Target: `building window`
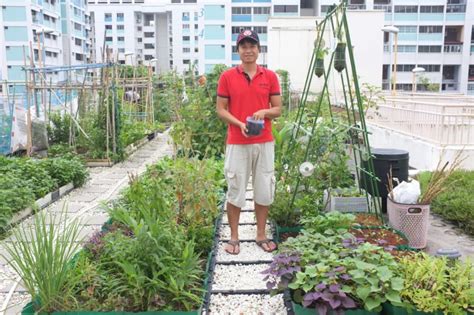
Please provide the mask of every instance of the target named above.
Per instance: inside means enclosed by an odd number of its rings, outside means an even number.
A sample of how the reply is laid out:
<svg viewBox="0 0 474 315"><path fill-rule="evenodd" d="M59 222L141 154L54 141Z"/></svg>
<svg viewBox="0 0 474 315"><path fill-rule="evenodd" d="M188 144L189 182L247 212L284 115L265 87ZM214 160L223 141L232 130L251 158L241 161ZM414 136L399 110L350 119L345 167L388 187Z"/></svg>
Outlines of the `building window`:
<svg viewBox="0 0 474 315"><path fill-rule="evenodd" d="M183 53L190 53L190 48L188 47L183 47Z"/></svg>
<svg viewBox="0 0 474 315"><path fill-rule="evenodd" d="M199 48L197 47L195 47L194 50L195 53L198 53L199 52Z"/></svg>
<svg viewBox="0 0 474 315"><path fill-rule="evenodd" d="M297 13L298 11L298 6L296 5L275 5L274 8L274 12L277 13Z"/></svg>
<svg viewBox="0 0 474 315"><path fill-rule="evenodd" d="M108 30L112 30L112 25L105 25L105 29Z"/></svg>
<svg viewBox="0 0 474 315"><path fill-rule="evenodd" d="M118 42L124 42L124 37L122 36L120 36L117 38Z"/></svg>
<svg viewBox="0 0 474 315"><path fill-rule="evenodd" d="M197 0L184 0L183 3L197 3Z"/></svg>
<svg viewBox="0 0 474 315"><path fill-rule="evenodd" d="M142 27L141 26L137 26L137 31L141 32L142 31Z"/></svg>
<svg viewBox="0 0 474 315"><path fill-rule="evenodd" d="M75 45L78 46L82 46L82 40L77 38L75 38Z"/></svg>
<svg viewBox="0 0 474 315"><path fill-rule="evenodd" d="M232 53L238 53L238 51L237 46L234 46L233 44L232 49Z"/></svg>
<svg viewBox="0 0 474 315"><path fill-rule="evenodd" d="M183 64L190 64L190 60L188 59L184 59L183 62Z"/></svg>
<svg viewBox="0 0 474 315"><path fill-rule="evenodd" d="M397 13L418 13L418 6L412 6L409 5L405 6L395 6L394 8L394 12Z"/></svg>
<svg viewBox="0 0 474 315"><path fill-rule="evenodd" d="M253 10L253 14L257 14L257 15L259 14L266 15L270 14L270 7L254 7Z"/></svg>
<svg viewBox="0 0 474 315"><path fill-rule="evenodd" d="M414 67L415 69L415 65L407 64L401 64L397 65L397 72L411 72ZM393 65L392 66L393 68Z"/></svg>
<svg viewBox="0 0 474 315"><path fill-rule="evenodd" d="M268 47L266 45L262 45L260 48L260 52L263 53L267 53L268 51Z"/></svg>
<svg viewBox="0 0 474 315"><path fill-rule="evenodd" d="M124 13L117 13L116 18L117 16L117 22L123 22L124 20Z"/></svg>
<svg viewBox="0 0 474 315"><path fill-rule="evenodd" d="M399 30L400 33L417 33L417 26L397 26Z"/></svg>
<svg viewBox="0 0 474 315"><path fill-rule="evenodd" d="M181 0L172 0L171 3L181 3Z"/></svg>
<svg viewBox="0 0 474 315"><path fill-rule="evenodd" d="M110 13L106 13L105 12L104 17L105 22L111 22L112 20L112 14Z"/></svg>
<svg viewBox="0 0 474 315"><path fill-rule="evenodd" d="M438 25L434 26L419 26L419 32L422 33L442 33L443 27L444 26Z"/></svg>
<svg viewBox="0 0 474 315"><path fill-rule="evenodd" d="M430 64L432 65L418 65L418 67L421 67L425 69L425 72L440 72L440 65L434 65Z"/></svg>
<svg viewBox="0 0 474 315"><path fill-rule="evenodd" d="M144 58L146 60L152 60L154 56L152 55L145 55Z"/></svg>
<svg viewBox="0 0 474 315"><path fill-rule="evenodd" d="M118 52L121 53L125 53L125 48L118 48Z"/></svg>
<svg viewBox="0 0 474 315"><path fill-rule="evenodd" d="M251 8L249 7L232 7L232 14L235 15L250 15L251 13Z"/></svg>
<svg viewBox="0 0 474 315"><path fill-rule="evenodd" d="M267 34L267 27L265 26L254 26L253 29L257 34Z"/></svg>
<svg viewBox="0 0 474 315"><path fill-rule="evenodd" d="M117 30L124 30L124 25L117 25Z"/></svg>
<svg viewBox="0 0 474 315"><path fill-rule="evenodd" d="M397 51L401 53L416 53L416 45L400 45L397 47Z"/></svg>
<svg viewBox="0 0 474 315"><path fill-rule="evenodd" d="M144 14L144 26L154 26L154 14Z"/></svg>
<svg viewBox="0 0 474 315"><path fill-rule="evenodd" d="M419 46L418 47L418 52L421 53L441 53L442 46L428 45L421 45Z"/></svg>
<svg viewBox="0 0 474 315"><path fill-rule="evenodd" d="M140 43L142 42L142 38L137 38L137 42Z"/></svg>
<svg viewBox="0 0 474 315"><path fill-rule="evenodd" d="M440 5L442 6L420 6L420 13L444 13L444 6Z"/></svg>
<svg viewBox="0 0 474 315"><path fill-rule="evenodd" d="M155 45L151 43L145 43L144 46L145 49L155 49Z"/></svg>
<svg viewBox="0 0 474 315"><path fill-rule="evenodd" d="M183 36L182 39L184 41L190 41L190 36Z"/></svg>
<svg viewBox="0 0 474 315"><path fill-rule="evenodd" d="M231 28L232 34L238 34L243 30L247 28L248 28L250 27L240 26L232 26Z"/></svg>
<svg viewBox="0 0 474 315"><path fill-rule="evenodd" d="M182 20L185 21L189 21L190 17L190 13L188 12L183 12L182 15Z"/></svg>
<svg viewBox="0 0 474 315"><path fill-rule="evenodd" d="M190 24L183 24L182 27L184 29L188 29L189 31L190 27Z"/></svg>
<svg viewBox="0 0 474 315"><path fill-rule="evenodd" d="M154 36L154 32L144 32L144 37L147 38L153 38Z"/></svg>
<svg viewBox="0 0 474 315"><path fill-rule="evenodd" d="M113 37L105 37L105 41L108 42L112 42L113 41Z"/></svg>

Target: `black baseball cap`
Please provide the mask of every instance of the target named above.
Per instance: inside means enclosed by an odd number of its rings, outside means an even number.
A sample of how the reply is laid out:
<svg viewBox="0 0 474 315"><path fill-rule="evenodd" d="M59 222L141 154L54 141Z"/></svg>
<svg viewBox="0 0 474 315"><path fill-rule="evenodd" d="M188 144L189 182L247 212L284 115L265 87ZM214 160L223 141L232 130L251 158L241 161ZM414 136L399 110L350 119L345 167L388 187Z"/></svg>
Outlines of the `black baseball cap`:
<svg viewBox="0 0 474 315"><path fill-rule="evenodd" d="M237 38L236 45L239 46L239 44L242 40L247 39L249 39L255 42L259 45L259 39L258 35L255 31L248 29L244 30L242 30L240 34L239 34Z"/></svg>

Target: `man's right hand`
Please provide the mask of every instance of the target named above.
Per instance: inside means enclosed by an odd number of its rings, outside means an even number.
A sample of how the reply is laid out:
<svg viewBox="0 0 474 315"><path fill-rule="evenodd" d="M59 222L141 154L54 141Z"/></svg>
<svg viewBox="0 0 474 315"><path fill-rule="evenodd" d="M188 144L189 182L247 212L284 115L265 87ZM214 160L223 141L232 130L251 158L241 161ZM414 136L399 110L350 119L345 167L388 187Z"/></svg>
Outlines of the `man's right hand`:
<svg viewBox="0 0 474 315"><path fill-rule="evenodd" d="M239 126L241 130L242 135L247 138L248 137L250 137L247 134L248 130L246 124L242 122L240 122Z"/></svg>

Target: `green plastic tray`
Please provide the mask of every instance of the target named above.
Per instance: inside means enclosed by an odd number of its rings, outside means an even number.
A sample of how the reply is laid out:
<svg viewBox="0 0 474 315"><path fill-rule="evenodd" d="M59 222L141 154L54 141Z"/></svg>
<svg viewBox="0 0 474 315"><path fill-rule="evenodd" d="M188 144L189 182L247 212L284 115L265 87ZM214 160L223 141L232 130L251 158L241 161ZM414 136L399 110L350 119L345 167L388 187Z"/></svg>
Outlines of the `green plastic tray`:
<svg viewBox="0 0 474 315"><path fill-rule="evenodd" d="M318 312L314 309L310 308L306 308L299 304L292 302L293 309L295 315L311 315L318 314ZM348 310L344 310L344 314L349 315L378 315L381 313L379 312L374 312L368 311L361 309L346 309ZM334 314L331 310L327 314L331 315Z"/></svg>

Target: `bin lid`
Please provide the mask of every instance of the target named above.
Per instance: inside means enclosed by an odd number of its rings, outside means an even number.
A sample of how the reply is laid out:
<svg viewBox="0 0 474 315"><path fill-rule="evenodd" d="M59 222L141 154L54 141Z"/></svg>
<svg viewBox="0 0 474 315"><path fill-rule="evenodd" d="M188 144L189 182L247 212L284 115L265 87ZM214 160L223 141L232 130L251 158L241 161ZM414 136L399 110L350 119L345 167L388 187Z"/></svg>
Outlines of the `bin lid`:
<svg viewBox="0 0 474 315"><path fill-rule="evenodd" d="M398 149L378 148L371 148L371 153L378 159L390 158L391 159L408 159L409 157L409 152L404 150Z"/></svg>

